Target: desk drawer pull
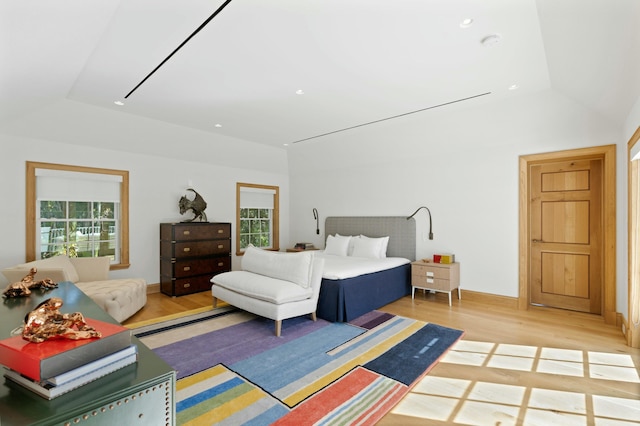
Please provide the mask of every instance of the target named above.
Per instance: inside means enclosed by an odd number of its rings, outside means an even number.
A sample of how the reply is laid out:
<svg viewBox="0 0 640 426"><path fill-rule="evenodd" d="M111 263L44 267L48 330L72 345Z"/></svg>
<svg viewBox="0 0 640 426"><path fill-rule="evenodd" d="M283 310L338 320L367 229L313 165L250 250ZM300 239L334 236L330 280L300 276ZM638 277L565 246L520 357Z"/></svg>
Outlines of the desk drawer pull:
<svg viewBox="0 0 640 426"><path fill-rule="evenodd" d="M223 249L224 247L224 245L223 244L219 244L218 247L218 249Z"/></svg>
<svg viewBox="0 0 640 426"><path fill-rule="evenodd" d="M183 271L189 271L191 270L190 266L185 266L184 268L183 266Z"/></svg>
<svg viewBox="0 0 640 426"><path fill-rule="evenodd" d="M224 262L219 262L218 265L220 267L224 266Z"/></svg>
<svg viewBox="0 0 640 426"><path fill-rule="evenodd" d="M219 229L217 230L218 234L222 234L224 233L224 229Z"/></svg>
<svg viewBox="0 0 640 426"><path fill-rule="evenodd" d="M183 233L183 235L188 236L190 235L190 231L188 230L184 230Z"/></svg>
<svg viewBox="0 0 640 426"><path fill-rule="evenodd" d="M191 284L190 283L186 283L182 286L185 288L189 288Z"/></svg>
<svg viewBox="0 0 640 426"><path fill-rule="evenodd" d="M191 249L189 247L185 247L183 250L185 252L190 252Z"/></svg>

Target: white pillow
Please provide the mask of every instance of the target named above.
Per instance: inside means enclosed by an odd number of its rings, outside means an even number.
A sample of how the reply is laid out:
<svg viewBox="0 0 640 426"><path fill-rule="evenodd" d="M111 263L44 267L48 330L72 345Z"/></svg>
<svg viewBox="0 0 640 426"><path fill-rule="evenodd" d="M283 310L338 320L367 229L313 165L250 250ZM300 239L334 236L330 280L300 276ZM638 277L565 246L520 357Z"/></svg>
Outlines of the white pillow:
<svg viewBox="0 0 640 426"><path fill-rule="evenodd" d="M351 256L356 257L371 258L376 259L380 258L381 244L381 240L378 239L360 238L355 241L353 252Z"/></svg>
<svg viewBox="0 0 640 426"><path fill-rule="evenodd" d="M388 244L389 240L389 236L376 238L373 238L362 235L360 235L360 238L365 239L375 240L379 240L380 242L380 249L379 258L386 258Z"/></svg>
<svg viewBox="0 0 640 426"><path fill-rule="evenodd" d="M346 238L350 238L348 247L347 252L347 256L352 256L353 251L356 239L360 238L360 236L341 236L340 234L336 233L336 237Z"/></svg>
<svg viewBox="0 0 640 426"><path fill-rule="evenodd" d="M249 245L245 251L241 263L243 271L251 272L277 279L289 281L298 285L303 288L309 288L311 284L312 269L314 257L314 253L311 251L296 253L284 253L268 251Z"/></svg>
<svg viewBox="0 0 640 426"><path fill-rule="evenodd" d="M62 269L67 280L76 283L79 281L79 276L76 270L70 260L66 255L58 255L53 257L34 261L20 265L19 267L28 270L35 266L38 269L45 269L49 268L56 269Z"/></svg>
<svg viewBox="0 0 640 426"><path fill-rule="evenodd" d="M356 239L352 256L357 257L361 257L377 259L384 258L386 257L386 253L389 237L371 238L360 234L360 238Z"/></svg>
<svg viewBox="0 0 640 426"><path fill-rule="evenodd" d="M343 256L347 256L349 244L351 237L329 235L327 238L324 254Z"/></svg>

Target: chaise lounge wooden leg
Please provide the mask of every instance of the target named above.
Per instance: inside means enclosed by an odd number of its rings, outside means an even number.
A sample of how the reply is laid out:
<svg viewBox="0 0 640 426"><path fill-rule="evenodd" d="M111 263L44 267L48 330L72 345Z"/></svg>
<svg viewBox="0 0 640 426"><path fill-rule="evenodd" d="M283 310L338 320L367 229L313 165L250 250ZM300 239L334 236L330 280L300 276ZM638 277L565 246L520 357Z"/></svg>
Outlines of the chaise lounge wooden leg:
<svg viewBox="0 0 640 426"><path fill-rule="evenodd" d="M213 309L217 308L217 304L218 300L216 297L213 297Z"/></svg>
<svg viewBox="0 0 640 426"><path fill-rule="evenodd" d="M278 337L280 337L281 333L281 327L282 321L280 320L276 320L275 323L275 335Z"/></svg>
<svg viewBox="0 0 640 426"><path fill-rule="evenodd" d="M315 313L315 311L311 313L311 318L313 321L317 321L316 311Z"/></svg>

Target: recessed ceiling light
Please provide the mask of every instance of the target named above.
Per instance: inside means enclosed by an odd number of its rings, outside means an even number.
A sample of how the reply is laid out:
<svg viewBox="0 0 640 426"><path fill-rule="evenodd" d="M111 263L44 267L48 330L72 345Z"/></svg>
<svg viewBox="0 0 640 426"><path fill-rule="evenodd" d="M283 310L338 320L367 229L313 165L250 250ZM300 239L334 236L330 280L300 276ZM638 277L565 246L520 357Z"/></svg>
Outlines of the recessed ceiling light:
<svg viewBox="0 0 640 426"><path fill-rule="evenodd" d="M459 26L462 28L468 28L473 25L474 20L471 18L467 18L460 22Z"/></svg>
<svg viewBox="0 0 640 426"><path fill-rule="evenodd" d="M493 45L496 44L501 41L501 37L502 38L500 34L492 34L485 37L481 40L482 45L487 46Z"/></svg>
<svg viewBox="0 0 640 426"><path fill-rule="evenodd" d="M221 128L222 126L222 125L218 123L216 124L215 125L216 128Z"/></svg>
<svg viewBox="0 0 640 426"><path fill-rule="evenodd" d="M124 102L120 101L114 101L114 105L115 104L119 106L123 106L124 104Z"/></svg>
<svg viewBox="0 0 640 426"><path fill-rule="evenodd" d="M295 93L298 95L303 95L304 93L305 92L301 89L297 89Z"/></svg>
<svg viewBox="0 0 640 426"><path fill-rule="evenodd" d="M509 90L514 91L512 90L517 90L519 87L519 85L517 84L513 84L509 86L508 89Z"/></svg>

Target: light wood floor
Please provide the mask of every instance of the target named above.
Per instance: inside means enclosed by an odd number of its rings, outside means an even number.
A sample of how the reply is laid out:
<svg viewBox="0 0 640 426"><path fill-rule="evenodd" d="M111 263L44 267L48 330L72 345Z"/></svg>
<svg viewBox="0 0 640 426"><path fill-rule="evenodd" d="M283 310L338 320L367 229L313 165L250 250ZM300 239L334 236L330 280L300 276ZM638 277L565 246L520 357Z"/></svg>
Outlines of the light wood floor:
<svg viewBox="0 0 640 426"><path fill-rule="evenodd" d="M380 421L379 425L476 424L526 425L531 424L637 424L640 420L640 381L636 380L640 366L640 350L626 346L621 331L616 327L604 324L602 318L594 315L537 307L522 311L464 300L464 292L462 301L454 299L451 308L443 294L417 294L414 301L408 296L380 309L387 312L466 331L460 346L456 347L430 371L427 377L391 412ZM212 305L210 292L173 298L159 293L149 295L147 305L125 323L131 323ZM621 372L631 373L631 378L615 376Z"/></svg>

